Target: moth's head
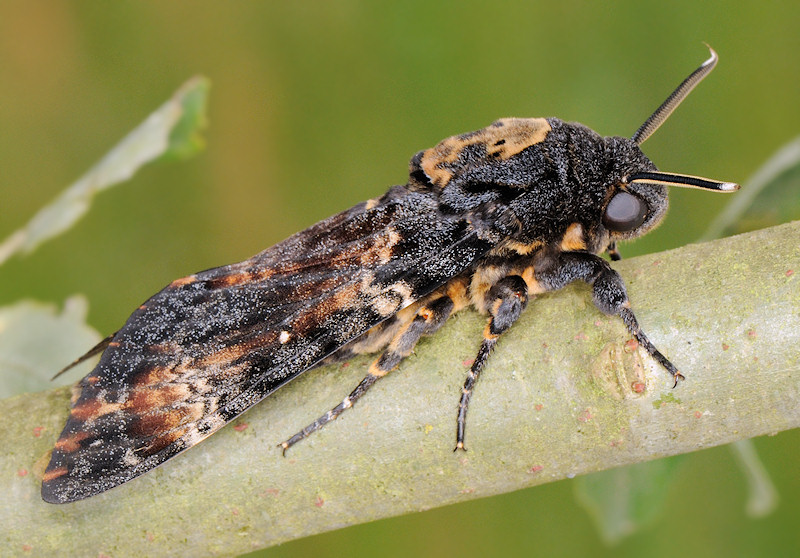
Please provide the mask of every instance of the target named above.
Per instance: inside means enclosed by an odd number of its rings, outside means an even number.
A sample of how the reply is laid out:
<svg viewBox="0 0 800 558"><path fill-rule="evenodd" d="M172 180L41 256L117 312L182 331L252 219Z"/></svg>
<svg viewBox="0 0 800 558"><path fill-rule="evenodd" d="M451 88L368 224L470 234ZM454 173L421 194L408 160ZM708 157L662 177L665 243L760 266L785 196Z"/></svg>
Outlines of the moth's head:
<svg viewBox="0 0 800 558"><path fill-rule="evenodd" d="M654 164L645 156L636 143L629 139L620 137L606 137L605 141L608 158L614 167L605 175L611 180L606 185L606 195L601 212L602 226L608 233L610 241L627 240L641 236L658 225L666 214L668 206L668 193L665 185L640 182L631 179L645 172L658 172Z"/></svg>
<svg viewBox="0 0 800 558"><path fill-rule="evenodd" d="M611 241L628 239L640 236L656 226L664 217L667 207L667 186L674 186L696 188L720 192L732 192L740 189L738 184L707 179L694 176L669 173L658 171L641 150L639 146L656 131L691 91L716 65L719 56L710 48L711 57L681 83L667 99L645 122L630 139L617 137L605 138L606 148L611 155L615 168L611 175L617 177L617 183L610 185L602 215L602 222L609 234Z"/></svg>

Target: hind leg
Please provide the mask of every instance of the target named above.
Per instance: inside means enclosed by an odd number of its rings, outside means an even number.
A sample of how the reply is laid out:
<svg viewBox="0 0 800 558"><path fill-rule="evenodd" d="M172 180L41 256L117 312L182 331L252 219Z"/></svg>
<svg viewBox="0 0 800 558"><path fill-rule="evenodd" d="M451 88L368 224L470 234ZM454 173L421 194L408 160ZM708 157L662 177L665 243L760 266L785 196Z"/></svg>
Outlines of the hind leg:
<svg viewBox="0 0 800 558"><path fill-rule="evenodd" d="M371 364L367 374L350 394L336 406L281 444L284 454L288 448L326 425L355 403L381 378L396 368L404 358L410 354L422 336L431 334L440 328L453 313L467 304L466 290L462 281L444 290L446 294L436 295L429 301L424 303L398 328L385 351Z"/></svg>
<svg viewBox="0 0 800 558"><path fill-rule="evenodd" d="M526 283L520 276L510 275L497 282L486 294L486 304L490 317L485 329L481 346L465 382L458 408L457 427L457 440L454 450L466 450L464 444L466 416L472 392L477 381L490 355L502 333L506 331L519 317L526 306L528 301L528 289Z"/></svg>

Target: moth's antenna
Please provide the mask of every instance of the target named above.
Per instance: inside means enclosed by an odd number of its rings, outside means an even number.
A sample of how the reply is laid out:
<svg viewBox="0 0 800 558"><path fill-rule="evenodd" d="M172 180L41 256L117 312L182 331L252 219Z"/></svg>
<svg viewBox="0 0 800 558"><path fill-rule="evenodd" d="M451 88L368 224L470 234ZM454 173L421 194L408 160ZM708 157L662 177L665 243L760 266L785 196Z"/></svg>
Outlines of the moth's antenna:
<svg viewBox="0 0 800 558"><path fill-rule="evenodd" d="M116 333L114 333L102 340L85 354L77 359L55 374L51 379L51 382L74 367L82 363L92 357L103 352L109 345L112 341Z"/></svg>
<svg viewBox="0 0 800 558"><path fill-rule="evenodd" d="M718 61L718 54L709 46L711 56L697 69L684 80L672 93L656 111L650 116L631 138L639 146L654 133L666 120L677 107L688 95L698 83L704 79L714 68Z"/></svg>
<svg viewBox="0 0 800 558"><path fill-rule="evenodd" d="M718 181L710 179L689 175L662 172L658 171L652 171L648 172L642 172L631 175L628 179L628 183L640 182L638 183L657 184L667 186L672 186L694 188L714 191L719 192L733 192L739 189L739 185L735 183Z"/></svg>

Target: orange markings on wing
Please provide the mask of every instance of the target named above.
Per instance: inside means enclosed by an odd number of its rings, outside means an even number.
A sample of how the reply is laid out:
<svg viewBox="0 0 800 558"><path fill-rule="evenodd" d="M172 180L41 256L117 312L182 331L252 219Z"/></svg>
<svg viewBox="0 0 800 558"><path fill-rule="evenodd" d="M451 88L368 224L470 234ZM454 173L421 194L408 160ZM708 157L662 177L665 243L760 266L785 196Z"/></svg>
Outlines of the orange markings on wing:
<svg viewBox="0 0 800 558"><path fill-rule="evenodd" d="M179 377L179 372L173 367L155 366L139 373L133 379L133 384L134 388L138 386L149 386L172 382Z"/></svg>
<svg viewBox="0 0 800 558"><path fill-rule="evenodd" d="M191 392L187 384L183 383L171 383L169 384L164 384L159 387L146 387L132 390L130 396L124 405L125 409L135 412L157 408L167 407L177 402L186 400L191 396Z"/></svg>
<svg viewBox="0 0 800 558"><path fill-rule="evenodd" d="M148 437L154 436L163 437L172 432L178 428L197 421L203 418L204 414L204 403L195 403L175 408L167 409L161 408L144 415L138 417L131 427L131 431L139 436Z"/></svg>
<svg viewBox="0 0 800 558"><path fill-rule="evenodd" d="M304 282L289 286L283 296L284 300L291 301L300 301L318 298L321 293L325 293L333 290L340 286L351 278L348 274L342 273L337 274L332 274L328 277L319 281Z"/></svg>
<svg viewBox="0 0 800 558"><path fill-rule="evenodd" d="M146 447L143 450L136 452L144 456L152 455L159 452L173 443L177 440L185 436L189 431L188 427L169 431L154 437Z"/></svg>
<svg viewBox="0 0 800 558"><path fill-rule="evenodd" d="M193 283L197 281L196 277L193 275L188 276L174 280L169 286L171 288L177 288Z"/></svg>
<svg viewBox="0 0 800 558"><path fill-rule="evenodd" d="M259 348L275 344L279 335L278 331L270 330L250 338L248 338L237 344L230 345L205 356L198 358L182 369L186 372L193 369L204 369L210 367L224 367L231 366L238 360L246 356Z"/></svg>
<svg viewBox="0 0 800 558"><path fill-rule="evenodd" d="M147 352L155 354L167 354L178 353L181 349L180 345L173 341L167 341L165 342L159 343L146 346L145 349Z"/></svg>
<svg viewBox="0 0 800 558"><path fill-rule="evenodd" d="M102 416L119 411L123 405L119 403L108 403L95 398L76 405L70 411L70 415L76 420L84 422L95 420Z"/></svg>
<svg viewBox="0 0 800 558"><path fill-rule="evenodd" d="M392 258L394 254L394 248L402 239L400 234L394 227L390 227L385 230L383 234L377 237L370 248L362 253L360 257L361 264L365 266L369 266L377 264L382 265L388 263Z"/></svg>
<svg viewBox="0 0 800 558"><path fill-rule="evenodd" d="M59 438L55 445L56 449L65 453L71 453L80 449L80 442L92 436L92 433L87 431L79 431L75 433L64 437Z"/></svg>
<svg viewBox="0 0 800 558"><path fill-rule="evenodd" d="M204 368L212 366L221 366L229 364L247 354L251 351L253 347L256 344L255 339L238 344L225 347L208 355L204 356L194 362L195 367L200 368ZM272 342L276 336L274 332L269 336ZM265 338L264 343L269 342Z"/></svg>
<svg viewBox="0 0 800 558"><path fill-rule="evenodd" d="M324 324L327 318L337 311L353 307L358 300L361 290L359 283L354 283L342 287L336 290L330 295L321 299L318 304L299 314L297 316L291 324L291 331L297 335L302 335Z"/></svg>
<svg viewBox="0 0 800 558"><path fill-rule="evenodd" d="M215 278L207 281L210 288L226 288L240 285L250 283L257 279L257 274L251 271L238 271L233 273Z"/></svg>
<svg viewBox="0 0 800 558"><path fill-rule="evenodd" d="M43 474L42 479L45 483L53 480L68 474L69 473L69 469L65 467L59 467L59 468L48 470Z"/></svg>
<svg viewBox="0 0 800 558"><path fill-rule="evenodd" d="M247 284L256 284L277 275L292 276L297 275L302 271L321 266L328 268L333 267L342 267L349 263L358 264L362 251L353 250L344 252L334 258L328 255L287 262L267 268L256 269L251 262L246 261L230 273L206 280L206 285L211 289L229 288Z"/></svg>

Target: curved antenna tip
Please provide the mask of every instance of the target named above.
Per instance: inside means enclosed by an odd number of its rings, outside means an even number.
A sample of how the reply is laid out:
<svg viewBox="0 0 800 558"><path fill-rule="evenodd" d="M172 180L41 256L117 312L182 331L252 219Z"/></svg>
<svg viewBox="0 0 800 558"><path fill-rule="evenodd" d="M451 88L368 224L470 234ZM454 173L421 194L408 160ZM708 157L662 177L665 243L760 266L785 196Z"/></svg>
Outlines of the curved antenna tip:
<svg viewBox="0 0 800 558"><path fill-rule="evenodd" d="M711 65L716 65L719 59L717 52L707 43L703 44L708 48L710 52L710 57L701 65L704 67Z"/></svg>
<svg viewBox="0 0 800 558"><path fill-rule="evenodd" d="M653 134L695 87L701 81L713 70L719 59L715 50L706 44L710 52L710 57L705 61L681 83L632 136L631 140L640 145Z"/></svg>

